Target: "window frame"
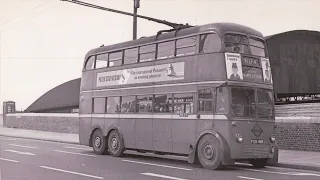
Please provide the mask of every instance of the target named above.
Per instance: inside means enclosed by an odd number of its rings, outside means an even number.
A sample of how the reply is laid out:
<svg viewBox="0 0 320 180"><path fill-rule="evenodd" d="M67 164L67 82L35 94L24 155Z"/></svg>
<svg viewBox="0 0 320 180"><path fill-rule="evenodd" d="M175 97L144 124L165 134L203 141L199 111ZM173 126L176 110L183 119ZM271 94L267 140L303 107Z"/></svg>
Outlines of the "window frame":
<svg viewBox="0 0 320 180"><path fill-rule="evenodd" d="M206 86L201 86L203 87L199 87L196 94L197 97L196 98L197 104L196 105L197 111L196 112L200 114L214 114L215 112L216 105L215 103L216 99L215 95L216 97L216 88L218 87ZM202 89L211 89L211 93L212 97L210 101L209 99L203 99L199 97L199 90L201 90ZM212 109L209 111L201 111L200 108L200 101L210 102L211 101L212 105Z"/></svg>
<svg viewBox="0 0 320 180"><path fill-rule="evenodd" d="M239 119L253 119L251 118L257 119L257 111L256 113L257 105L257 91L256 93L257 88L254 88L246 86L228 86L229 90L229 114L230 114L232 118ZM240 89L249 90L253 90L254 98L254 107L255 111L254 113L254 117L246 116L235 116L233 115L233 111L232 104L233 106L232 99L232 90L233 88ZM249 107L251 105L249 104L247 105L245 105L245 107Z"/></svg>
<svg viewBox="0 0 320 180"><path fill-rule="evenodd" d="M106 107L105 114L120 114L121 112L121 96L110 96L106 97L107 99L105 109ZM108 112L108 106L109 98L118 98L119 103L119 107L120 106L118 110L120 111L118 112L114 112L112 113Z"/></svg>
<svg viewBox="0 0 320 180"><path fill-rule="evenodd" d="M192 115L190 114L195 114L197 113L196 104L195 99L196 101L196 94L198 93L194 92L180 92L178 93L172 93L173 97L173 110L172 114L174 115L185 114ZM181 95L186 94L184 95L189 94L191 94L192 98L192 112L190 113L182 112L184 113L175 113L175 112L174 108L176 104L175 101L175 96L176 94ZM183 102L181 103L177 103L180 104L187 104L191 102ZM184 111L186 111L186 107L184 107Z"/></svg>
<svg viewBox="0 0 320 180"><path fill-rule="evenodd" d="M152 113L155 114L173 114L173 104L174 104L173 101L173 93L166 93L160 94L162 93L156 93L158 94L153 94L153 106ZM156 96L160 96L162 95L166 95L167 97L168 98L172 100L171 105L170 104L169 102L169 109L170 111L170 106L172 111L170 112L155 112L155 108L156 102L155 104Z"/></svg>
<svg viewBox="0 0 320 180"><path fill-rule="evenodd" d="M100 69L107 68L109 65L109 53L100 53L100 54L96 54L95 57L94 69ZM97 64L98 56L100 55L106 55L107 57L107 61L106 59L107 63L107 66L97 68Z"/></svg>
<svg viewBox="0 0 320 180"><path fill-rule="evenodd" d="M86 59L85 64L83 68L83 71L90 71L95 69L96 59L96 55L91 55ZM87 65L89 62L89 60L93 57L92 67L93 66L91 69L87 69Z"/></svg>

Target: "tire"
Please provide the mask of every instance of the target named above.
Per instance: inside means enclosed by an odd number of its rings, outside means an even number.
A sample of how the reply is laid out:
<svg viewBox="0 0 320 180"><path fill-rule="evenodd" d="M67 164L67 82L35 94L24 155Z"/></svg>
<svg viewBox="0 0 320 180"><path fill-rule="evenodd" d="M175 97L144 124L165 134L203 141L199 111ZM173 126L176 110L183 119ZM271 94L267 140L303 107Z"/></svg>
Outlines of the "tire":
<svg viewBox="0 0 320 180"><path fill-rule="evenodd" d="M103 155L108 154L108 150L106 138L103 136L101 130L98 129L94 131L92 137L92 146L95 153L99 155Z"/></svg>
<svg viewBox="0 0 320 180"><path fill-rule="evenodd" d="M113 130L110 134L108 138L108 147L110 155L114 157L119 157L123 155L124 149L124 143L119 134L117 131Z"/></svg>
<svg viewBox="0 0 320 180"><path fill-rule="evenodd" d="M198 159L203 168L210 170L216 170L222 168L222 156L221 145L218 139L214 136L210 134L211 135L207 134L209 135L204 135L200 140L197 147L197 153Z"/></svg>
<svg viewBox="0 0 320 180"><path fill-rule="evenodd" d="M249 164L251 164L256 168L263 168L267 165L268 161L268 159L252 159L248 161L251 163Z"/></svg>

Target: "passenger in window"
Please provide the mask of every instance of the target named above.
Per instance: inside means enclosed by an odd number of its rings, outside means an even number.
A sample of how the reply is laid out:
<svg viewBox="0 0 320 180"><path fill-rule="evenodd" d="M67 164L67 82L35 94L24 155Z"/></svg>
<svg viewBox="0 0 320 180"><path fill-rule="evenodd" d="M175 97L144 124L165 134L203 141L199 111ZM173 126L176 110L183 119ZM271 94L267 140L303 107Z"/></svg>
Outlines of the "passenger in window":
<svg viewBox="0 0 320 180"><path fill-rule="evenodd" d="M157 105L155 107L155 112L160 112L160 107L161 106Z"/></svg>

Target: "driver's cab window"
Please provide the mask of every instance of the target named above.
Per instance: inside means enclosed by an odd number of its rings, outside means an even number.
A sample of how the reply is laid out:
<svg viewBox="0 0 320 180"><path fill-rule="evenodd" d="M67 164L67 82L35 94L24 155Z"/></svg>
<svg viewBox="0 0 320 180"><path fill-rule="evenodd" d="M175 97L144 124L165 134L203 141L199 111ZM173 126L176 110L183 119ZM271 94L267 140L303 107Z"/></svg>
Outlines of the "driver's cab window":
<svg viewBox="0 0 320 180"><path fill-rule="evenodd" d="M221 114L227 114L229 110L229 92L227 87L219 87L217 88L216 89L216 105L215 110L216 108L216 113Z"/></svg>
<svg viewBox="0 0 320 180"><path fill-rule="evenodd" d="M255 94L254 89L236 88L231 88L231 94L232 102L231 100L232 106L232 115L236 117L246 117L255 118Z"/></svg>

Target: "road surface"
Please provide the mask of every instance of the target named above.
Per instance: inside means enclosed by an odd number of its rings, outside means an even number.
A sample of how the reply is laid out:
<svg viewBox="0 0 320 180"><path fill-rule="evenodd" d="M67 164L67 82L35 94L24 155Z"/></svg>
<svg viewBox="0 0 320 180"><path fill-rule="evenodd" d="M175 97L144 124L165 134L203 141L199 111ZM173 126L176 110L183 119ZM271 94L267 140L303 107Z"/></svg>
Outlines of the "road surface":
<svg viewBox="0 0 320 180"><path fill-rule="evenodd" d="M64 180L93 180L97 179L114 180L247 180L320 180L320 172L314 172L290 169L269 167L262 169L254 169L248 165L238 165L219 171L212 171L190 164L183 160L169 160L167 159L135 154L127 154L123 157L117 158L106 155L102 156L94 154L91 148L78 145L40 141L34 140L4 137L0 136L0 164L1 180L44 180L55 180L59 179Z"/></svg>

